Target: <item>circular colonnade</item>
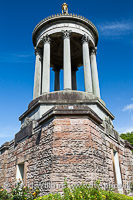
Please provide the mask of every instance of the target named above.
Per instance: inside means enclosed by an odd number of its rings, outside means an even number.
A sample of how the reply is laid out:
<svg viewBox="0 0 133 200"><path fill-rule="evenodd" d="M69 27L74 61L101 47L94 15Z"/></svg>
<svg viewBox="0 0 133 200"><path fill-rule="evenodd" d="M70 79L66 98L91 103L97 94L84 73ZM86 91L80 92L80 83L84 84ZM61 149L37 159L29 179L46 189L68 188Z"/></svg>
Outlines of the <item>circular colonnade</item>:
<svg viewBox="0 0 133 200"><path fill-rule="evenodd" d="M63 13L55 15L48 17L40 22L35 28L33 32L33 43L35 48L36 60L35 66L34 87L34 92L33 97L34 99L38 97L44 93L50 93L50 67L52 67L55 73L54 90L59 92L60 88L60 70L63 69L64 81L64 90L77 90L76 72L80 66L84 66L84 78L85 92L91 93L100 98L100 93L98 76L96 58L96 53L98 38L98 32L95 26L88 20L81 16L73 15L63 11Z"/></svg>

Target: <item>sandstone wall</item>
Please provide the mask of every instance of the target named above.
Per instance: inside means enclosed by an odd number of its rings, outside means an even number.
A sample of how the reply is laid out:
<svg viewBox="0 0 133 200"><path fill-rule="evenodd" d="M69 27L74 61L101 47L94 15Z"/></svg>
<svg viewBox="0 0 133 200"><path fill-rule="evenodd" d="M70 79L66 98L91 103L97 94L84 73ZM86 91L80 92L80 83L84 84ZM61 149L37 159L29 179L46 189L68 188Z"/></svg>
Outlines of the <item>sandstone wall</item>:
<svg viewBox="0 0 133 200"><path fill-rule="evenodd" d="M92 121L88 119L73 119L68 118L64 119L58 119L54 120L54 127L55 125L53 137L54 138L53 145L53 153L54 157L53 162L53 167L52 182L64 183L64 177L67 177L67 181L73 183L73 184L81 182L94 183L99 178L102 186L106 187L109 185L114 186L116 183L115 179L115 175L113 167L113 149L118 151L119 155L120 168L122 177L123 184L125 184L124 188L124 192L128 192L130 183L133 182L133 157L132 152L117 141L106 133ZM128 187L128 189L125 188Z"/></svg>
<svg viewBox="0 0 133 200"><path fill-rule="evenodd" d="M4 186L5 187L6 187L7 177L7 170L8 156L8 150L6 150L3 152L2 153L0 156L0 187Z"/></svg>
<svg viewBox="0 0 133 200"><path fill-rule="evenodd" d="M14 146L15 143L12 143L9 147L8 151L7 151L1 155L0 156L0 161L4 161L6 155L7 161L6 159L7 164L6 171L3 165L0 165L0 177L4 177L2 176L4 170L4 175L7 170L7 176L5 180L0 178L0 182L2 186L6 181L6 189L10 190L12 186L14 186L16 182L16 165L20 163L25 163L25 167L24 172L25 170L24 184L34 188L41 186L45 179L45 182L50 183L50 178L52 171L52 161L53 131L53 127L52 123L48 123L47 125L40 130L36 131L33 136L21 142L15 147ZM45 192L49 192L51 190L50 189L46 187Z"/></svg>
<svg viewBox="0 0 133 200"><path fill-rule="evenodd" d="M24 162L25 168L24 184L34 188L39 187L41 190L41 194L45 194L49 192L56 191L63 186L65 177L67 178L67 182L75 184L84 182L92 184L98 179L100 179L102 185L106 186L110 184L113 185L116 183L113 165L113 150L116 150L119 154L120 167L123 184L129 185L133 180L133 155L130 148L126 147L124 142L118 140L108 133L106 128L101 123L101 125L86 116L82 117L61 116L59 117L51 118L48 122L43 122L35 128L31 136L27 138L15 145L14 141L11 142L5 152L1 152L0 159L0 186L2 185L9 190L16 183L16 165ZM124 187L124 193L128 192L129 188Z"/></svg>

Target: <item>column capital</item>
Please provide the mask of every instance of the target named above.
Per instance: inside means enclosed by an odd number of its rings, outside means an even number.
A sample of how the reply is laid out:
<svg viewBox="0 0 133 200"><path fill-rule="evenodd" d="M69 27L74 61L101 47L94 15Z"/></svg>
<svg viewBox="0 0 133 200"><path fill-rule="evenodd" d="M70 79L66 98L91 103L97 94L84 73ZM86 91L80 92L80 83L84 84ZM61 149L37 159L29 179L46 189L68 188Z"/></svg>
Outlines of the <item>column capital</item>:
<svg viewBox="0 0 133 200"><path fill-rule="evenodd" d="M44 44L46 43L50 43L51 41L51 40L48 34L47 35L42 37L42 40Z"/></svg>
<svg viewBox="0 0 133 200"><path fill-rule="evenodd" d="M84 34L82 37L82 43L86 43L85 42L89 43L90 39L88 38L90 37Z"/></svg>
<svg viewBox="0 0 133 200"><path fill-rule="evenodd" d="M37 55L41 56L42 54L42 49L39 47L35 47L34 50L35 48L35 52L34 52L37 57Z"/></svg>
<svg viewBox="0 0 133 200"><path fill-rule="evenodd" d="M72 37L71 36L71 32L73 31L69 30L64 30L66 31L62 30L62 33L63 39L68 38Z"/></svg>
<svg viewBox="0 0 133 200"><path fill-rule="evenodd" d="M92 49L91 47L90 53L91 55L95 54L96 56L97 52L97 47L93 47Z"/></svg>

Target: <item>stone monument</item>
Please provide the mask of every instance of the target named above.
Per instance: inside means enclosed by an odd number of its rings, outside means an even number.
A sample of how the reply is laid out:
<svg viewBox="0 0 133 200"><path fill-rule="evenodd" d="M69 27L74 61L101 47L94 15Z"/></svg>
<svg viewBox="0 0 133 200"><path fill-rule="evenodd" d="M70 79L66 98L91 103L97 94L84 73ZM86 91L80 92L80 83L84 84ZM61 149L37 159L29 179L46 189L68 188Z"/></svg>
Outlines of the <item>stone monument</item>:
<svg viewBox="0 0 133 200"><path fill-rule="evenodd" d="M96 56L98 38L98 32L94 24L87 19L76 14L72 14L68 13L68 6L65 2L62 6L62 14L53 15L46 18L36 25L32 35L36 58L35 65L33 100L29 104L28 109L18 118L21 122L21 130L15 135L15 139L2 145L0 149L0 185L4 185L5 188L10 189L15 183L16 179L21 179L25 185L33 187L39 187L42 194L58 191L63 184L65 176L68 183L75 184L85 182L92 184L99 178L104 186L112 186L116 185L116 191L123 193L127 193L130 189L130 185L133 180L133 162L132 147L128 142L124 142L114 128L112 121L114 118L113 114L108 110L104 102L101 98L100 92ZM81 66L83 66L84 72L84 79L85 91L77 91L77 78L76 73ZM54 92L50 92L50 68L52 68L55 74L54 85ZM60 70L63 70L64 89L60 91Z"/></svg>

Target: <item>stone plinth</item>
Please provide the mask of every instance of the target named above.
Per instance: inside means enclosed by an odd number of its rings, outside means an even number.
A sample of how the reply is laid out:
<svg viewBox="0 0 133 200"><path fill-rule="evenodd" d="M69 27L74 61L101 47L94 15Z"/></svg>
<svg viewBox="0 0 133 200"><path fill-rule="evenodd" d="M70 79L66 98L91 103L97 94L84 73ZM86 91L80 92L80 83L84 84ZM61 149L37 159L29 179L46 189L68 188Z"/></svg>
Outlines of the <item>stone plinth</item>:
<svg viewBox="0 0 133 200"><path fill-rule="evenodd" d="M97 97L91 93L78 91L68 90L64 90L66 91L58 91L47 93L46 93L35 99L29 104L28 109L28 110L21 115L19 119L20 120L22 125L25 123L25 119L28 118L32 120L37 120L41 118L47 111L57 105L68 105L72 106L77 105L85 105L92 109L98 116L102 118L102 120L105 120L106 117L109 117L112 121L114 118L114 117L111 112L107 109L103 100Z"/></svg>
<svg viewBox="0 0 133 200"><path fill-rule="evenodd" d="M15 141L13 141L7 145L5 145L5 151L1 151L0 160L1 163L0 168L0 183L10 190L15 183L16 179L16 165L23 162L25 166L25 175L24 182L27 186L35 188L39 187L42 195L50 192L61 191L60 187L63 187L65 176L68 182L75 184L85 182L90 184L100 178L102 184L106 184L106 186L110 184L115 184L115 173L113 167L112 151L117 150L119 155L120 166L123 184L129 185L133 180L132 167L133 160L132 147L127 143L120 139L118 133L114 130L113 126L110 122L109 118L103 121L95 112L86 105L59 105L52 108L39 119L34 125L30 137L24 137L21 141L17 141L17 145L15 147ZM129 191L129 187L127 188L124 187L123 190L125 193ZM28 123L24 129L29 126L31 122Z"/></svg>

